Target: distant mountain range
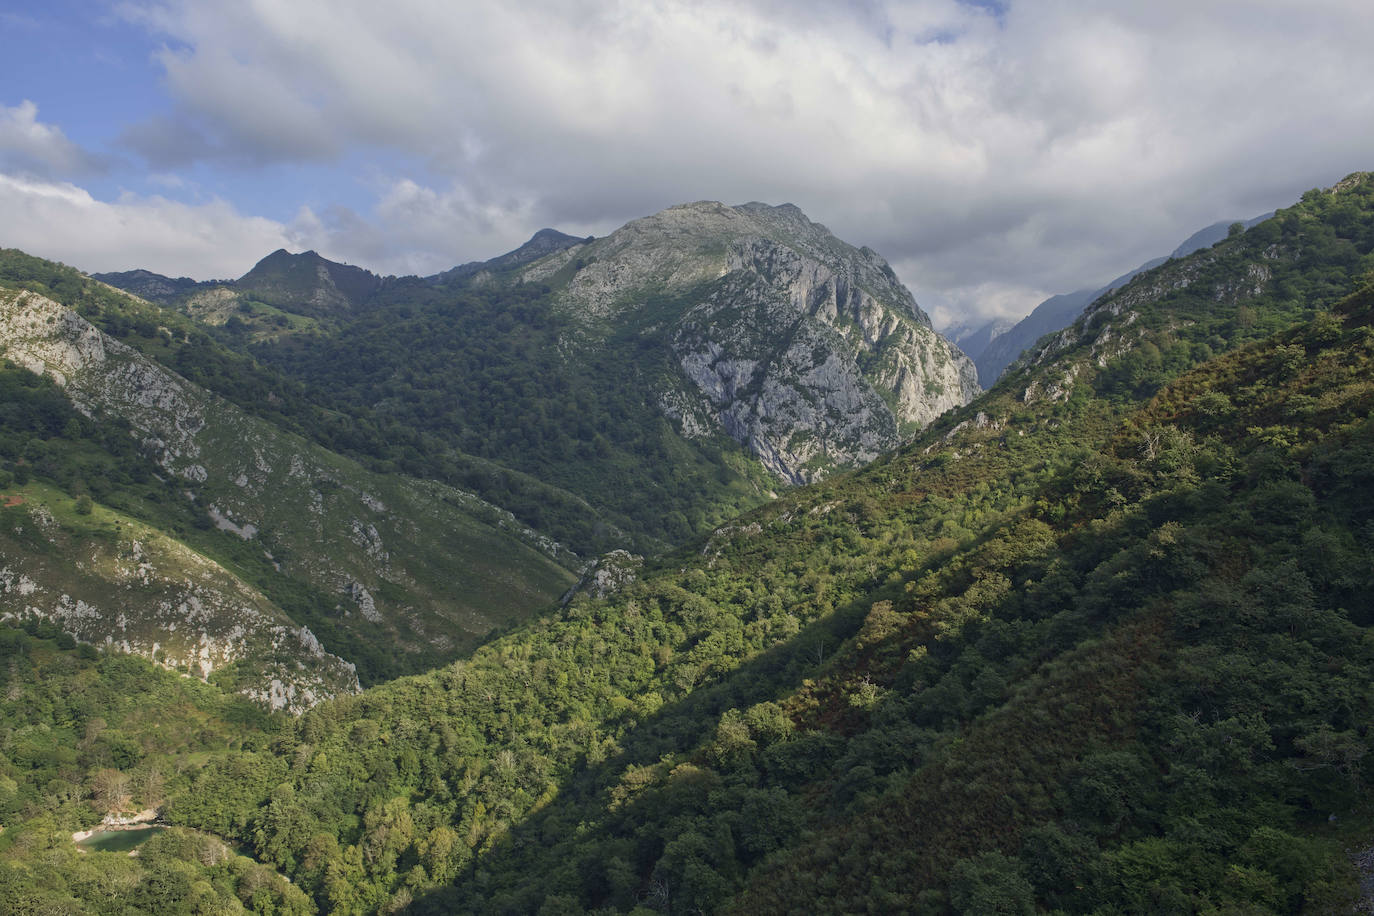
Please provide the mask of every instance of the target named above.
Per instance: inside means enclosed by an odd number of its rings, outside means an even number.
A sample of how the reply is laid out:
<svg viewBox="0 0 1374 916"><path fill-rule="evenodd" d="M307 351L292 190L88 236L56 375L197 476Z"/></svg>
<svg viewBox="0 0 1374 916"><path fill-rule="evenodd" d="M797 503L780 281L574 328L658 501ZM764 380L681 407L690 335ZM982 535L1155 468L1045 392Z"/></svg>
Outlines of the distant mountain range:
<svg viewBox="0 0 1374 916"><path fill-rule="evenodd" d="M1067 326L1090 304L1109 292L1120 287L1138 274L1160 265L1171 258L1180 258L1224 239L1235 221L1221 221L1199 230L1183 242L1168 256L1153 259L1100 287L1052 296L1038 305L1029 315L1008 327L1005 319L995 319L973 328L960 328L952 338L975 361L981 386L991 387L1010 364L1042 336ZM1239 223L1245 228L1252 227L1273 215L1265 214Z"/></svg>

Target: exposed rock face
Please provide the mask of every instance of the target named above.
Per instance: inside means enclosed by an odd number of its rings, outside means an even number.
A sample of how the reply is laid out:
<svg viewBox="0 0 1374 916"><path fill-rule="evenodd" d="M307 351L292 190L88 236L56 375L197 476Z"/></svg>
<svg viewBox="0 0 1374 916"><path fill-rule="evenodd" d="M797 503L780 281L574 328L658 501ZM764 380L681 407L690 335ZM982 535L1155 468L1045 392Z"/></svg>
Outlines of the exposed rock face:
<svg viewBox="0 0 1374 916"><path fill-rule="evenodd" d="M975 321L962 321L946 327L943 332L947 338L951 340L978 365L979 358L993 340L1004 334L1018 323L1011 319L1001 317L979 322ZM980 383L985 380L980 373Z"/></svg>
<svg viewBox="0 0 1374 916"><path fill-rule="evenodd" d="M598 599L604 598L637 581L644 563L642 556L620 549L605 554L586 567L580 580L562 599L565 605L579 593Z"/></svg>
<svg viewBox="0 0 1374 916"><path fill-rule="evenodd" d="M793 484L817 479L836 467L858 466L895 447L945 410L968 402L979 391L973 363L932 328L929 319L880 255L845 244L791 205L746 204L738 207L706 202L675 207L633 222L605 238L562 250L529 266L522 277L535 282L573 273L560 294L562 307L580 319L584 345L627 325L643 326L645 335L661 335L672 352L679 374L656 394L660 408L690 437L721 431L748 447L772 473Z"/></svg>
<svg viewBox="0 0 1374 916"><path fill-rule="evenodd" d="M208 325L221 326L238 311L243 296L228 285L208 285L190 293L184 300L184 306L187 313L198 320Z"/></svg>
<svg viewBox="0 0 1374 916"><path fill-rule="evenodd" d="M48 554L11 548L0 568L0 619L19 621L32 616L48 620L82 641L143 656L159 664L206 679L220 669L238 665L239 690L275 708L298 714L321 700L360 690L354 666L325 651L312 632L289 621L266 598L214 562L149 528L124 522L96 538L62 528L42 504L24 505L28 542L38 538L51 545ZM5 532L0 532L0 544L14 548Z"/></svg>

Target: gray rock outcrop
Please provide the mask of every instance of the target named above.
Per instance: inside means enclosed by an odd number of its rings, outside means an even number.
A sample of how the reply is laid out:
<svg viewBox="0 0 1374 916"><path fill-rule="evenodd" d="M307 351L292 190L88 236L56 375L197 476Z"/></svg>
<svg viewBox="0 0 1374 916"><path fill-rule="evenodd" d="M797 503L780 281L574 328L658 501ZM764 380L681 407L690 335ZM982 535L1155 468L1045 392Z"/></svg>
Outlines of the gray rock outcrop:
<svg viewBox="0 0 1374 916"><path fill-rule="evenodd" d="M562 308L578 320L580 345L591 345L632 323L665 340L678 370L656 395L662 410L690 438L722 432L745 446L777 477L792 484L816 480L835 468L857 466L900 444L944 411L968 402L979 391L973 362L933 329L929 319L878 253L846 244L790 204L774 207L754 202L733 208L712 201L678 206L630 223L605 238L561 250L528 266L521 279L548 282L568 277L558 296Z"/></svg>

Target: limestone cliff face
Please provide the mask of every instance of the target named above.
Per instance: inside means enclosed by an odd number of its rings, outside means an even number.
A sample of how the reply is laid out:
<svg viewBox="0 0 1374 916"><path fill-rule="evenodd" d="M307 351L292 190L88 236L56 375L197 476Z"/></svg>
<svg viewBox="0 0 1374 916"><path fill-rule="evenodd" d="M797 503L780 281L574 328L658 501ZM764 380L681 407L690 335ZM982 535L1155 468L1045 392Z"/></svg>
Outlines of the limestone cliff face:
<svg viewBox="0 0 1374 916"><path fill-rule="evenodd" d="M932 328L929 319L879 254L845 244L790 204L776 207L755 203L734 207L707 201L675 207L631 223L605 238L563 250L526 268L524 280L567 281L559 294L563 308L580 319L583 344L631 325L664 339L678 371L656 394L661 408L689 438L721 431L747 447L778 477L792 484L815 480L834 468L859 465L896 446L947 409L967 403L979 390L973 363Z"/></svg>

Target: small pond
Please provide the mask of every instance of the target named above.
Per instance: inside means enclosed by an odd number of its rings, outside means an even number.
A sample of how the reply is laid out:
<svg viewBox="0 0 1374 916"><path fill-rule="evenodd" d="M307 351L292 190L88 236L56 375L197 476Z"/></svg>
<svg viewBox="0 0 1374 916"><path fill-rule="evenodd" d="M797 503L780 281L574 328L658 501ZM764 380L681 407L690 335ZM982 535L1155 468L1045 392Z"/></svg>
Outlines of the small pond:
<svg viewBox="0 0 1374 916"><path fill-rule="evenodd" d="M131 850L157 834L166 830L166 827L154 825L129 829L113 830L101 830L76 844L83 849L99 851L120 852Z"/></svg>

